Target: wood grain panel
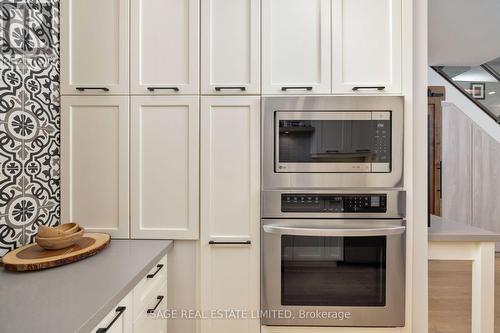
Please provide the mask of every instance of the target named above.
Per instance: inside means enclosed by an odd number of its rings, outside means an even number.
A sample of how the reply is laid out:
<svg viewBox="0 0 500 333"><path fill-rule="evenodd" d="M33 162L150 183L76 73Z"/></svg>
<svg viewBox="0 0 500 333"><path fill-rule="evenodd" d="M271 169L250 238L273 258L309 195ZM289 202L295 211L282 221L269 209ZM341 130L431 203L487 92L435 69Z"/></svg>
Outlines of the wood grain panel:
<svg viewBox="0 0 500 333"><path fill-rule="evenodd" d="M497 199L500 198L500 188L499 184L500 176L500 169L499 165L500 157L500 144L479 128L474 125L473 134L473 140L472 159L473 163L472 182L473 186L472 195L474 202L472 209L472 224L481 228L493 231L500 232L500 206Z"/></svg>
<svg viewBox="0 0 500 333"><path fill-rule="evenodd" d="M428 86L428 145L429 159L428 163L429 187L429 213L433 215L441 216L441 173L442 151L442 103L445 98L445 87L441 86Z"/></svg>
<svg viewBox="0 0 500 333"><path fill-rule="evenodd" d="M443 176L442 214L443 218L466 224L471 224L472 217L471 206L472 183L471 182L472 162L471 158L472 138L472 121L460 110L452 104L444 103L442 113L443 119L442 146L443 158L443 168L442 172Z"/></svg>
<svg viewBox="0 0 500 333"><path fill-rule="evenodd" d="M431 260L429 263L429 333L471 333L471 298L472 266L471 262L465 261L437 261ZM495 281L495 332L500 332L500 258L496 258Z"/></svg>

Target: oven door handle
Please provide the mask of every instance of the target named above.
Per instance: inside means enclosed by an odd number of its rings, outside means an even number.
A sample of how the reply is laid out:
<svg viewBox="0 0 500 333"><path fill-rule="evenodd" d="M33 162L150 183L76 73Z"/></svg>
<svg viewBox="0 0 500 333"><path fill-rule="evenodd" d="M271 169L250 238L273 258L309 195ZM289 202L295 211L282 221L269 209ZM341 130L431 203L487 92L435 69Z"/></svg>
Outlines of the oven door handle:
<svg viewBox="0 0 500 333"><path fill-rule="evenodd" d="M292 226L275 225L271 224L263 226L263 230L267 233L283 235L310 236L324 236L347 237L351 236L354 237L359 237L382 236L404 234L406 227L404 226L391 226L377 227L355 228L312 228Z"/></svg>

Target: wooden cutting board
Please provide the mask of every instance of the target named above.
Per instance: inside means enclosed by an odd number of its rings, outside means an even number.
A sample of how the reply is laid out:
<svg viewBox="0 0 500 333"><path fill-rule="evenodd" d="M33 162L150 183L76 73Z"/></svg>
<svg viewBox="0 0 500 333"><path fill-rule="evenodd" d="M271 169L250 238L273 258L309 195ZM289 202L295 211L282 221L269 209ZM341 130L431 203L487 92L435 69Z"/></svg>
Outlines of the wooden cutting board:
<svg viewBox="0 0 500 333"><path fill-rule="evenodd" d="M78 261L94 255L104 249L110 242L110 235L101 233L87 233L76 243L70 247L58 250L46 250L42 248L35 243L27 245L7 253L2 259L5 269L18 272L25 271L31 271L45 269L60 266Z"/></svg>

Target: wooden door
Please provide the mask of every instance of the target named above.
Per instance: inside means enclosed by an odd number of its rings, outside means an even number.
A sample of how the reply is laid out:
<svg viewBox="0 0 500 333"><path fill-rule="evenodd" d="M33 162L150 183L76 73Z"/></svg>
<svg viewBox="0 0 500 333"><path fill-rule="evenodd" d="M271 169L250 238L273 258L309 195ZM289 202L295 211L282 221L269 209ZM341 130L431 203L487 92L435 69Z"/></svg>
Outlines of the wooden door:
<svg viewBox="0 0 500 333"><path fill-rule="evenodd" d="M428 92L428 147L429 159L428 163L429 187L428 193L429 201L429 213L433 215L441 216L442 180L442 110L441 103L445 98L445 88L440 86L430 86Z"/></svg>

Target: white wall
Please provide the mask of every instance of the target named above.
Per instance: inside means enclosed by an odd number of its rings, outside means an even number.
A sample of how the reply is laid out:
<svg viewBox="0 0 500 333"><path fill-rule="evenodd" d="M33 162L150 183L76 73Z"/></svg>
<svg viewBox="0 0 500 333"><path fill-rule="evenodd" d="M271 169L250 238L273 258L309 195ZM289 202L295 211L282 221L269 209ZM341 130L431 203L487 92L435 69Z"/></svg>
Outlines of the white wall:
<svg viewBox="0 0 500 333"><path fill-rule="evenodd" d="M500 21L499 17L500 9L500 0L429 0L429 61L430 65L466 66L479 65L500 56Z"/></svg>
<svg viewBox="0 0 500 333"><path fill-rule="evenodd" d="M432 68L428 68L428 82L429 86L444 86L446 90L446 97L445 102L449 102L454 104L479 127L495 140L500 143L500 126L489 116L476 105L445 79L437 73Z"/></svg>

